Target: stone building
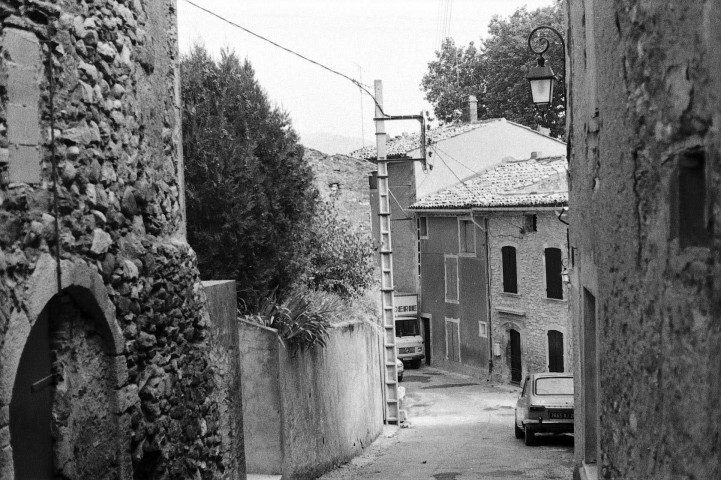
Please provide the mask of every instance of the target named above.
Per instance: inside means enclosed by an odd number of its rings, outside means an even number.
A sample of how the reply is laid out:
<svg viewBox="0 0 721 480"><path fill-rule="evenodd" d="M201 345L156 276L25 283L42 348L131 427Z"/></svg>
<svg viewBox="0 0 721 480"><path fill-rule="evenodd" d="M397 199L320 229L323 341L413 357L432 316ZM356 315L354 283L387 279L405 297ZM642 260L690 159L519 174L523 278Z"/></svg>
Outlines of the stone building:
<svg viewBox="0 0 721 480"><path fill-rule="evenodd" d="M576 478L693 479L721 477L721 350L721 286L719 225L721 220L721 3L717 0L690 0L685 2L572 0L568 2L569 85L570 197L571 294L577 346L576 371Z"/></svg>
<svg viewBox="0 0 721 480"><path fill-rule="evenodd" d="M210 361L212 331L194 254L185 241L182 157L181 153L175 0L19 0L0 4L0 478L200 478L245 476L228 451L228 423L220 417L229 407L219 399L215 366Z"/></svg>
<svg viewBox="0 0 721 480"><path fill-rule="evenodd" d="M493 360L493 379L519 383L527 373L572 370L572 343L570 337L568 299L562 272L567 262L567 229L559 217L567 207L566 157L520 159L508 160L453 187L424 197L410 207L418 219L421 297L420 314L431 325L430 356L434 365L478 375L490 375L489 360Z"/></svg>

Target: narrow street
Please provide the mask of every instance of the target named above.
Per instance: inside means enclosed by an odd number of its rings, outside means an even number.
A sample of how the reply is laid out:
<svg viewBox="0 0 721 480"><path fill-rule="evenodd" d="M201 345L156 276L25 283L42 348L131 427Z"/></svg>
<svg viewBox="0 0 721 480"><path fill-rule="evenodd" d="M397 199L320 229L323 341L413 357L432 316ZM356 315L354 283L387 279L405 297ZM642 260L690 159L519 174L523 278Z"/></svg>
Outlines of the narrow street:
<svg viewBox="0 0 721 480"><path fill-rule="evenodd" d="M428 367L423 367L419 370L406 370L402 384L406 389L404 407L408 413L408 428L387 427L381 437L359 457L319 478L325 480L374 479L445 480L496 479L572 479L573 435L538 436L538 446L528 447L513 435L514 404L521 389L511 386L489 384L471 377L447 373Z"/></svg>

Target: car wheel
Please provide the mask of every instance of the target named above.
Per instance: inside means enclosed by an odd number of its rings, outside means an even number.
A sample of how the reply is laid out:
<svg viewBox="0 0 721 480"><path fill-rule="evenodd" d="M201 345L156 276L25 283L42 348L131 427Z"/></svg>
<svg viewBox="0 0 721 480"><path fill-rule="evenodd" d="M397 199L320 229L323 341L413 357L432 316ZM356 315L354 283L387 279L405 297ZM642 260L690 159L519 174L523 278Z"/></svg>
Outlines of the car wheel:
<svg viewBox="0 0 721 480"><path fill-rule="evenodd" d="M516 418L514 416L514 426L515 438L520 439L524 437L524 431L520 428L518 427Z"/></svg>
<svg viewBox="0 0 721 480"><path fill-rule="evenodd" d="M526 425L524 429L525 433L525 445L527 446L531 446L535 445L535 433L531 427L527 425Z"/></svg>
<svg viewBox="0 0 721 480"><path fill-rule="evenodd" d="M410 362L410 367L414 369L419 369L421 365L421 360L419 359L417 359Z"/></svg>

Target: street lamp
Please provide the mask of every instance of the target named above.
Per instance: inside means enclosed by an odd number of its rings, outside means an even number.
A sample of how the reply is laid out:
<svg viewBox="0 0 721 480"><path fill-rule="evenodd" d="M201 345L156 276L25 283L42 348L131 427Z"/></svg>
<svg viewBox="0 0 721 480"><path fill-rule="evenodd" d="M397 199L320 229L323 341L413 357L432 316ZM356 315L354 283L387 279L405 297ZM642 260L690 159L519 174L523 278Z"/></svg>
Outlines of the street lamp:
<svg viewBox="0 0 721 480"><path fill-rule="evenodd" d="M538 41L542 44L539 50L534 49L532 41L534 35L540 30L546 29L551 31L557 35L561 43L563 51L563 80L565 83L565 57L566 53L565 48L565 43L560 33L555 29L549 26L540 26L533 29L529 35L528 40L528 45L531 52L538 55L537 66L531 67L526 76L530 85L533 103L539 106L546 106L552 103L554 87L557 80L558 80L550 65L546 65L546 59L542 56L548 49L551 43L545 38L540 36ZM564 112L566 106L564 96Z"/></svg>

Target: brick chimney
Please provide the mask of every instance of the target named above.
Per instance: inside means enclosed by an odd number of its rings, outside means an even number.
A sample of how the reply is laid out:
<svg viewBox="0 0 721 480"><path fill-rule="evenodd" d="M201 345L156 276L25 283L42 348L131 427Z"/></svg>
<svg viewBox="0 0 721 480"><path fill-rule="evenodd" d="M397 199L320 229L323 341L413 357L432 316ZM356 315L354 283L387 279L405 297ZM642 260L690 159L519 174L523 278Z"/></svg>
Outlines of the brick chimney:
<svg viewBox="0 0 721 480"><path fill-rule="evenodd" d="M470 95L467 102L468 110L468 119L469 123L475 123L478 121L477 110L477 99L474 95Z"/></svg>

